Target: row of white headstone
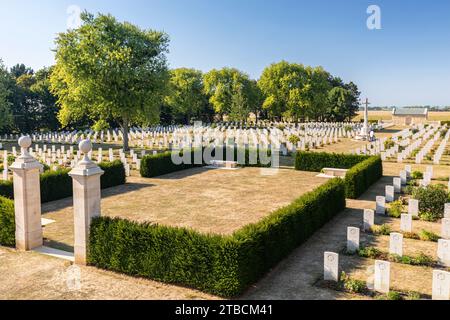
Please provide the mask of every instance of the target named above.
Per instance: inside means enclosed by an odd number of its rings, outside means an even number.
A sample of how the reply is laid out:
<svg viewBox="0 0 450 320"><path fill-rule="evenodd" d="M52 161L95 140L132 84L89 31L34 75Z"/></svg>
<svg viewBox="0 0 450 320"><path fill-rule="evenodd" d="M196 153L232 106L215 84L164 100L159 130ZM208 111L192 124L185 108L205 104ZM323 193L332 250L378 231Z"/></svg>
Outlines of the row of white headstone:
<svg viewBox="0 0 450 320"><path fill-rule="evenodd" d="M376 260L374 264L374 280L373 287L375 291L386 294L390 292L391 288L390 281L391 283L391 262L380 260ZM432 300L450 300L450 272L443 270L433 270L432 295ZM339 254L332 252L324 252L324 280L338 282L339 280Z"/></svg>

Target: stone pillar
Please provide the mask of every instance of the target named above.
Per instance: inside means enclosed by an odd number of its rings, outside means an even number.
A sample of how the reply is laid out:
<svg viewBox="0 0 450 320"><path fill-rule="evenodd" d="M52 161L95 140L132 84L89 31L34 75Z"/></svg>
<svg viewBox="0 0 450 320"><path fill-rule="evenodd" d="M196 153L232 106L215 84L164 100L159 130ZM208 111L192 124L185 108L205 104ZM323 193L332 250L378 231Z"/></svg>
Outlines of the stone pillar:
<svg viewBox="0 0 450 320"><path fill-rule="evenodd" d="M88 153L92 150L92 143L88 140L82 140L79 145L80 151L84 154L84 158L79 162L69 174L73 180L74 225L74 246L75 264L86 265L89 239L90 226L92 218L100 216L101 212L101 192L100 177L104 172L88 157Z"/></svg>
<svg viewBox="0 0 450 320"><path fill-rule="evenodd" d="M10 168L13 172L14 190L15 217L16 231L16 249L26 251L43 246L43 239L41 219L40 175L40 170L44 167L27 152L32 143L31 137L21 137L18 141L22 151L20 156L15 161Z"/></svg>

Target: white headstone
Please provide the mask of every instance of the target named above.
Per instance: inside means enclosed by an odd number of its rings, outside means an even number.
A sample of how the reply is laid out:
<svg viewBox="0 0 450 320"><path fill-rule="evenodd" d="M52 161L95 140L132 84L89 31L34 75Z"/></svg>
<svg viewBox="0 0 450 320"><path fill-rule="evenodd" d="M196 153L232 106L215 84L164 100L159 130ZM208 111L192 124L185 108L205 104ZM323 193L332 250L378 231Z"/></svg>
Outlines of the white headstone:
<svg viewBox="0 0 450 320"><path fill-rule="evenodd" d="M386 213L386 201L385 197L381 196L377 196L376 199L376 213L381 215L385 215Z"/></svg>
<svg viewBox="0 0 450 320"><path fill-rule="evenodd" d="M406 170L402 170L400 173L401 184L404 186L407 184L407 174Z"/></svg>
<svg viewBox="0 0 450 320"><path fill-rule="evenodd" d="M392 186L386 186L385 190L386 196L385 194L385 199L387 203L393 202L395 199L394 193L395 195L394 187Z"/></svg>
<svg viewBox="0 0 450 320"><path fill-rule="evenodd" d="M442 226L441 236L444 240L445 239L449 240L450 238L450 218L445 218L441 220Z"/></svg>
<svg viewBox="0 0 450 320"><path fill-rule="evenodd" d="M408 204L408 213L414 217L418 217L419 215L419 201L415 199L409 199Z"/></svg>
<svg viewBox="0 0 450 320"><path fill-rule="evenodd" d="M324 255L324 280L327 281L333 281L338 282L339 280L339 256L337 253L329 252L325 252Z"/></svg>
<svg viewBox="0 0 450 320"><path fill-rule="evenodd" d="M450 218L450 203L446 203L448 204L445 204L445 208L444 215L445 218Z"/></svg>
<svg viewBox="0 0 450 320"><path fill-rule="evenodd" d="M401 225L400 227L401 231L406 232L412 232L412 215L408 214L402 214L401 217Z"/></svg>
<svg viewBox="0 0 450 320"><path fill-rule="evenodd" d="M358 228L352 227L348 227L347 232L347 252L352 253L353 253L359 250L360 246L360 229Z"/></svg>
<svg viewBox="0 0 450 320"><path fill-rule="evenodd" d="M377 260L375 262L374 287L375 291L382 293L389 293L390 289L390 264L389 262Z"/></svg>
<svg viewBox="0 0 450 320"><path fill-rule="evenodd" d="M390 236L390 246L389 253L394 255L403 256L403 235L399 233L391 233Z"/></svg>
<svg viewBox="0 0 450 320"><path fill-rule="evenodd" d="M393 180L394 192L398 194L401 193L401 188L402 184L401 182L401 178L395 177L397 178L393 178Z"/></svg>
<svg viewBox="0 0 450 320"><path fill-rule="evenodd" d="M365 231L369 231L374 225L375 224L374 219L374 210L369 209L365 209L364 211L363 226L363 230Z"/></svg>
<svg viewBox="0 0 450 320"><path fill-rule="evenodd" d="M438 260L441 265L448 267L450 267L450 240L443 239L439 239L438 244Z"/></svg>
<svg viewBox="0 0 450 320"><path fill-rule="evenodd" d="M448 272L440 270L434 270L433 272L433 276L432 299L434 300L450 300L450 272Z"/></svg>

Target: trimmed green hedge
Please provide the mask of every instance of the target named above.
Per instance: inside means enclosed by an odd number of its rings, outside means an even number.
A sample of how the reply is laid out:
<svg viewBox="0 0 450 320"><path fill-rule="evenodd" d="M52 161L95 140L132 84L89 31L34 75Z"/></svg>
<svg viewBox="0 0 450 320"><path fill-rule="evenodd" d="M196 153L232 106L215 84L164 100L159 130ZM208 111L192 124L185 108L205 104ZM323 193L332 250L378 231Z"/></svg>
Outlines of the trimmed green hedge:
<svg viewBox="0 0 450 320"><path fill-rule="evenodd" d="M69 175L70 169L62 169L55 171L47 171L40 175L41 198L41 202L44 203L62 199L72 196L73 192L72 178ZM104 189L123 184L126 182L125 170L122 163L118 160L110 163L108 162L100 163L99 165L105 172L101 177L101 188ZM0 183L0 195L13 200L13 185L12 181Z"/></svg>
<svg viewBox="0 0 450 320"><path fill-rule="evenodd" d="M13 199L14 190L12 181L0 181L0 195L9 199Z"/></svg>
<svg viewBox="0 0 450 320"><path fill-rule="evenodd" d="M5 198L0 196L0 245L9 246L13 247L15 244L15 221L14 204L12 200Z"/></svg>
<svg viewBox="0 0 450 320"><path fill-rule="evenodd" d="M91 225L90 240L88 259L90 264L102 268L137 276L141 276L169 283L181 284L225 297L234 297L241 293L278 263L338 213L345 208L345 189L343 181L339 179L333 179L315 190L302 196L289 205L276 211L261 221L247 226L229 236L205 235L192 230L155 225L135 223L127 220L102 217L94 219Z"/></svg>
<svg viewBox="0 0 450 320"><path fill-rule="evenodd" d="M370 158L352 167L347 173L345 178L346 192L346 197L350 199L356 199L369 189L369 187L382 178L383 174L383 168L382 161L380 157L370 157Z"/></svg>
<svg viewBox="0 0 450 320"><path fill-rule="evenodd" d="M172 160L172 153L170 152L160 153L156 155L150 155L146 156L142 159L140 172L142 177L150 178L188 169L196 167L200 167L206 165L204 162L200 165L195 165L194 157L195 151L194 149L191 153L191 164L185 164L185 163L178 165L174 164ZM263 165L258 150L250 149L245 149L245 166L250 167L270 167L270 164L266 165ZM238 152L244 149L230 148L223 147L223 159L226 159L227 151L234 155L232 161L238 161ZM256 164L250 164L250 151L257 151ZM271 150L260 150L263 152L270 158L271 154ZM211 152L211 156L215 157L217 148ZM204 150L206 149L202 149L202 157ZM184 154L181 152L180 157Z"/></svg>
<svg viewBox="0 0 450 320"><path fill-rule="evenodd" d="M359 155L340 154L334 153L327 153L323 152L319 153L313 152L297 152L296 156L295 167L296 170L305 171L316 172L320 172L324 168L328 168L349 169L357 164L370 158L369 156Z"/></svg>
<svg viewBox="0 0 450 320"><path fill-rule="evenodd" d="M319 172L324 168L330 168L349 169L345 177L346 197L350 199L355 199L362 195L369 187L380 179L383 175L383 168L381 158L376 156L352 155L347 154L325 153L303 152L298 152L296 156L295 170Z"/></svg>

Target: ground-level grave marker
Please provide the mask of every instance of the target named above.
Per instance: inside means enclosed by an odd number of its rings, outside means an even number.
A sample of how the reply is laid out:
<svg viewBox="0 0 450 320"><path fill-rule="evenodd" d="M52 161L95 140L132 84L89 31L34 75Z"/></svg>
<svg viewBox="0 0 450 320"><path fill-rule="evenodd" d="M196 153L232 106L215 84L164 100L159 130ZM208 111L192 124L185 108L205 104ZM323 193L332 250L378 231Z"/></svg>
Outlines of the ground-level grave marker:
<svg viewBox="0 0 450 320"><path fill-rule="evenodd" d="M440 264L446 267L450 267L450 240L443 239L439 239L438 242L438 249L437 254L438 256L438 260Z"/></svg>
<svg viewBox="0 0 450 320"><path fill-rule="evenodd" d="M450 300L450 272L448 272L440 270L434 270L433 273L433 280L432 299L435 300Z"/></svg>
<svg viewBox="0 0 450 320"><path fill-rule="evenodd" d="M400 257L403 256L403 235L399 233L391 233L390 236L390 240L389 253L392 254L400 256Z"/></svg>
<svg viewBox="0 0 450 320"><path fill-rule="evenodd" d="M324 280L327 281L333 281L338 282L339 280L339 256L337 253L329 252L325 252L324 255Z"/></svg>
<svg viewBox="0 0 450 320"><path fill-rule="evenodd" d="M366 231L370 231L371 229L374 225L375 224L374 219L374 210L369 209L365 209L364 211L363 224L363 230Z"/></svg>
<svg viewBox="0 0 450 320"><path fill-rule="evenodd" d="M400 230L404 232L412 232L412 215L408 214L402 214L401 217L401 221Z"/></svg>
<svg viewBox="0 0 450 320"><path fill-rule="evenodd" d="M386 200L384 196L377 196L376 199L376 213L381 215L385 215L386 211Z"/></svg>
<svg viewBox="0 0 450 320"><path fill-rule="evenodd" d="M393 202L395 199L395 195L394 186L386 186L385 189L385 199L387 203Z"/></svg>
<svg viewBox="0 0 450 320"><path fill-rule="evenodd" d="M387 294L390 290L390 262L383 261L379 260L375 260L374 282L374 290L378 292Z"/></svg>
<svg viewBox="0 0 450 320"><path fill-rule="evenodd" d="M352 253L354 253L360 249L360 229L358 228L352 227L348 227L347 232L347 252Z"/></svg>

